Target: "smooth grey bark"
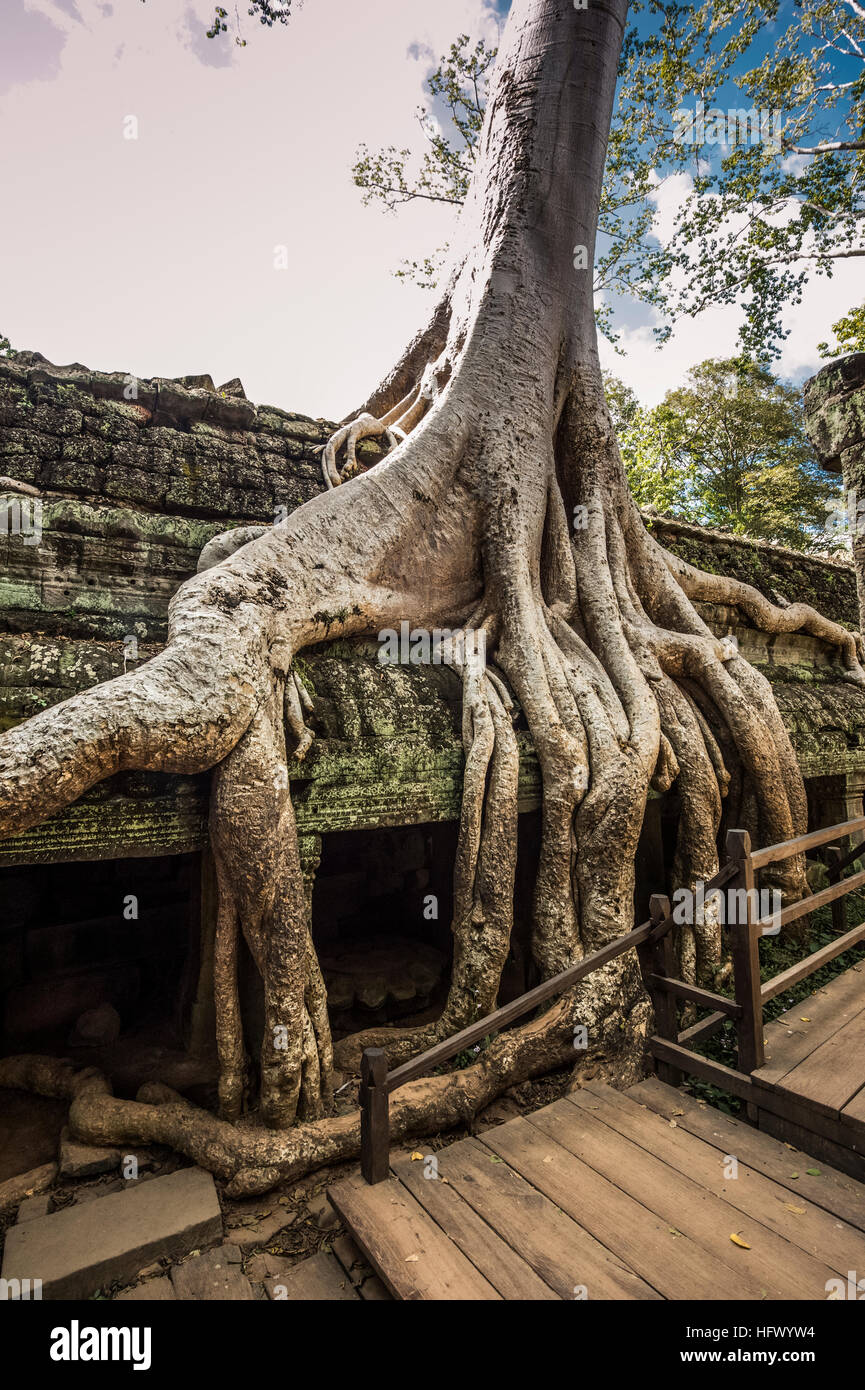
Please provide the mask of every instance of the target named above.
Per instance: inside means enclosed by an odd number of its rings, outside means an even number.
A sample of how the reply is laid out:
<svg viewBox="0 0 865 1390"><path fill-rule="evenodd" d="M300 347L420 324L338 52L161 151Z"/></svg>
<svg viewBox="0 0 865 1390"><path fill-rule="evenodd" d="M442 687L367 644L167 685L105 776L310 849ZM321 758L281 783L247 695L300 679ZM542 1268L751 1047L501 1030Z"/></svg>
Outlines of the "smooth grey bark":
<svg viewBox="0 0 865 1390"><path fill-rule="evenodd" d="M305 646L409 623L485 634L488 661L453 656L463 681L466 767L455 877L454 969L443 1017L432 1027L362 1035L337 1048L336 1064L351 1067L365 1042L385 1041L391 1063L493 1007L511 932L517 781L514 695L528 724L543 776L542 840L533 907L532 942L537 969L547 976L632 927L634 857L650 786L678 785L682 804L674 887L713 873L722 806L735 770L766 841L782 840L804 828L805 799L793 752L766 682L706 628L691 599L738 603L768 630L791 630L791 610L775 610L745 585L697 572L668 556L647 532L630 496L603 393L594 324L591 270L602 176L626 11L624 0L575 8L558 0L514 0L500 50L472 185L460 219L448 289L431 323L368 404L407 435L374 469L335 486L181 587L171 606L168 649L141 670L50 709L0 740L0 834L35 824L120 767L194 771L217 765L211 832L222 894L214 953L223 1117L236 1120L242 1103L244 1062L236 979L237 935L242 930L264 979L266 1013L260 1115L279 1134L254 1139L151 1089L139 1102L116 1101L96 1085L75 1082L74 1122L82 1138L125 1140L158 1134L232 1179L233 1190L257 1191L285 1175L356 1151L357 1125L328 1117L333 1064L324 993L306 918L286 763L309 746L291 663ZM533 1022L496 1041L468 1073L415 1083L400 1095L398 1132L412 1133L464 1119L502 1087L571 1057L574 1025L587 1026L595 1051L615 1055L615 1038L629 1044L629 1065L636 1067L647 1008L632 960L622 957ZM710 979L719 959L717 924L682 932L680 958L689 977ZM852 636L804 608L792 617L839 649L852 679L864 681ZM73 1086L29 1058L0 1065L8 1084ZM795 860L782 881L793 894L803 891L803 865Z"/></svg>

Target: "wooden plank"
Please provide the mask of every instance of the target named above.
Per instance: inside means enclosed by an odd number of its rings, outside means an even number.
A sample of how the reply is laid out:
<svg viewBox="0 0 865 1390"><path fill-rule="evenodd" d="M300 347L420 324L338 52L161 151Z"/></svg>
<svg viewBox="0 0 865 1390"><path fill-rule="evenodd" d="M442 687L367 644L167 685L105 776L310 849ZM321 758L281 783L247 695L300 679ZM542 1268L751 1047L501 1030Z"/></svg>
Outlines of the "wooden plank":
<svg viewBox="0 0 865 1390"><path fill-rule="evenodd" d="M713 1035L720 1030L728 1016L724 1013L716 1012L704 1019L680 1032L677 1040L680 1046L688 1046Z"/></svg>
<svg viewBox="0 0 865 1390"><path fill-rule="evenodd" d="M783 1142L797 1163L807 1162L810 1167L817 1167L822 1175L826 1170L826 1165L840 1173L848 1175L859 1183L865 1183L865 1156L826 1137L790 1120L760 1108L759 1115L759 1129Z"/></svg>
<svg viewBox="0 0 865 1390"><path fill-rule="evenodd" d="M752 1079L760 1085L773 1086L788 1072L855 1015L865 1009L865 970L854 966L768 1024L764 1030L767 1058L764 1066L752 1074Z"/></svg>
<svg viewBox="0 0 865 1390"><path fill-rule="evenodd" d="M751 1077L657 1037L649 1039L649 1048L652 1055L662 1061L670 1062L686 1074L704 1079L746 1102L750 1108L758 1106L843 1146L848 1145L855 1149L859 1147L858 1130L851 1126L844 1126L838 1115L829 1114L814 1105L811 1100L781 1086L769 1087L752 1084Z"/></svg>
<svg viewBox="0 0 865 1390"><path fill-rule="evenodd" d="M617 1186L639 1199L668 1225L686 1236L712 1260L726 1269L741 1291L732 1297L807 1299L825 1297L825 1284L835 1273L826 1264L782 1238L760 1220L744 1214L688 1176L678 1172L652 1154L613 1131L601 1121L566 1100L560 1100L529 1117L529 1122L570 1150L596 1171L607 1171ZM716 1270L707 1272L702 1288L709 1289L719 1278ZM668 1261L678 1259L678 1240L666 1253ZM731 1239L735 1234L752 1248L743 1248ZM700 1297L699 1286L694 1288L690 1297Z"/></svg>
<svg viewBox="0 0 865 1390"><path fill-rule="evenodd" d="M327 1195L372 1266L395 1298L409 1300L499 1300L500 1296L495 1289L431 1219L424 1209L395 1177L372 1186L356 1175L330 1188Z"/></svg>
<svg viewBox="0 0 865 1390"><path fill-rule="evenodd" d="M846 1274L850 1268L865 1268L865 1233L827 1213L797 1193L795 1202L789 1189L749 1166L740 1148L747 1145L748 1127L740 1123L727 1154L722 1154L711 1145L681 1127L671 1128L669 1122L653 1111L645 1109L629 1097L600 1082L590 1082L583 1089L570 1093L564 1098L701 1185L732 1206L763 1223L784 1239L818 1258L837 1273ZM731 1156L737 1159L736 1177L726 1177L724 1171Z"/></svg>
<svg viewBox="0 0 865 1390"><path fill-rule="evenodd" d="M676 997L692 1002L705 1009L713 1009L731 1017L740 1017L742 1007L733 1000L674 978L652 974L646 980L647 985L668 992Z"/></svg>
<svg viewBox="0 0 865 1390"><path fill-rule="evenodd" d="M787 1146L763 1131L746 1125L716 1108L701 1104L683 1091L675 1091L651 1078L629 1089L625 1094L669 1120L675 1118L677 1126L701 1138L724 1154L736 1150L751 1168L770 1177L796 1196L801 1196L865 1233L865 1187L833 1169L807 1162L807 1154L792 1154ZM820 1176L808 1175L807 1167L821 1166Z"/></svg>
<svg viewBox="0 0 865 1390"><path fill-rule="evenodd" d="M671 1063L687 1074L709 1081L741 1099L750 1100L753 1088L749 1076L663 1039L654 1036L649 1039L649 1048L653 1056L661 1060Z"/></svg>
<svg viewBox="0 0 865 1390"><path fill-rule="evenodd" d="M797 919L837 900L865 885L865 869L846 879L809 896L782 910L780 917L780 925L784 926ZM778 925L778 918L772 918L758 923L758 927Z"/></svg>
<svg viewBox="0 0 865 1390"><path fill-rule="evenodd" d="M847 836L865 829L865 816L850 821L806 834L789 841L773 845L752 852L751 860L754 870L764 866L830 843L837 838Z"/></svg>
<svg viewBox="0 0 865 1390"><path fill-rule="evenodd" d="M865 1082L865 1010L856 1015L788 1072L776 1089L791 1093L819 1113L836 1120Z"/></svg>
<svg viewBox="0 0 865 1390"><path fill-rule="evenodd" d="M863 1088L851 1099L841 1112L841 1122L847 1124L857 1131L862 1141L858 1146L860 1151L865 1153L865 1088ZM863 1059L863 1070L865 1070L865 1059Z"/></svg>
<svg viewBox="0 0 865 1390"><path fill-rule="evenodd" d="M577 1287L585 1285L593 1299L657 1300L661 1295L619 1258L598 1241L476 1139L465 1139L439 1152L439 1171L484 1220L494 1228L562 1299L573 1301ZM504 1126L487 1133L499 1133Z"/></svg>
<svg viewBox="0 0 865 1390"><path fill-rule="evenodd" d="M763 1004L817 971L830 961L865 939L865 920L857 926L813 953L804 960L797 963L761 985L761 997Z"/></svg>
<svg viewBox="0 0 865 1390"><path fill-rule="evenodd" d="M393 1163L393 1171L444 1232L507 1301L558 1301L562 1298L468 1204L449 1183L424 1176L424 1165L404 1156Z"/></svg>
<svg viewBox="0 0 865 1390"><path fill-rule="evenodd" d="M637 1198L621 1188L603 1172L580 1160L571 1147L559 1141L563 1129L561 1113L551 1121L551 1114L562 1101L529 1117L513 1121L484 1133L481 1140L522 1176L642 1276L668 1300L762 1298L766 1286L742 1269L731 1268L737 1253L732 1245L733 1259L729 1262L708 1254L701 1243L644 1204L642 1194ZM590 1300L595 1296L589 1281L584 1279Z"/></svg>

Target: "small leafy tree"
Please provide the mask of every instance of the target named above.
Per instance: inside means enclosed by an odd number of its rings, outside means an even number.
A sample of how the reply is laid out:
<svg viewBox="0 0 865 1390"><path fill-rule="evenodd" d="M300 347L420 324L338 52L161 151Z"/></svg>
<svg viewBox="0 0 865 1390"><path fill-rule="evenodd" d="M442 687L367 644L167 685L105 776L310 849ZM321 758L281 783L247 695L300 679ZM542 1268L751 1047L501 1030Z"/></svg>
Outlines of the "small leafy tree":
<svg viewBox="0 0 865 1390"><path fill-rule="evenodd" d="M657 311L656 338L666 341L677 319L719 303L740 308L743 359L768 360L777 355L786 332L783 316L815 274L831 276L838 261L865 256L865 7L857 0L795 0L785 25L782 0L706 0L705 4L683 5L676 0L642 0L634 5L620 60L616 108L609 136L593 275L598 325L613 344L616 303L626 297ZM412 151L391 146L374 154L362 145L352 172L366 203L377 202L389 210L418 197L449 204L462 201L483 116L488 75L496 52L461 35L426 84L431 103L419 110L419 122L429 145L417 172L412 173ZM659 187L675 175L688 175L667 245L659 244L655 223ZM398 271L432 287L441 268L442 249ZM861 309L851 312L854 332L841 341L842 352L862 342Z"/></svg>
<svg viewBox="0 0 865 1390"><path fill-rule="evenodd" d="M638 408L619 431L619 442L635 501L702 524L774 541L802 550L824 550L834 545L827 527L827 511L838 502L839 489L818 466L804 433L800 391L776 378L766 367L733 359L707 360L691 370L684 386L668 392L660 405L648 410Z"/></svg>
<svg viewBox="0 0 865 1390"><path fill-rule="evenodd" d="M822 358L834 358L850 352L865 351L865 304L853 309L831 326L837 340L834 347L825 342L818 343L818 350Z"/></svg>

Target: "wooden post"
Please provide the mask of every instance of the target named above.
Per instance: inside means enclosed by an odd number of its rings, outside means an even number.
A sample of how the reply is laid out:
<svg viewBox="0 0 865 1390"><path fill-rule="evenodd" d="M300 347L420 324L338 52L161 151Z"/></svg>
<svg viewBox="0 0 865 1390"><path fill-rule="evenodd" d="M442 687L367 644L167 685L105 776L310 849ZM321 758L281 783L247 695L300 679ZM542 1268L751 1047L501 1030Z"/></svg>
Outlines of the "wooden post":
<svg viewBox="0 0 865 1390"><path fill-rule="evenodd" d="M742 1011L737 1023L738 1069L747 1075L764 1064L764 1055L762 1007L757 921L760 913L755 913L756 893L754 887L754 872L751 860L751 840L747 831L733 830L727 833L726 846L729 859L739 863L738 875L728 885L726 921L731 941L736 1002L741 1006ZM729 905L736 902L735 910ZM744 890L744 907L741 901ZM748 1106L749 1116L753 1107Z"/></svg>
<svg viewBox="0 0 865 1390"><path fill-rule="evenodd" d="M387 1087L388 1068L386 1054L382 1048L366 1048L362 1054L360 1095L361 1113L361 1173L368 1184L376 1184L387 1179L389 1175L389 1152L390 1140L389 1117L389 1097Z"/></svg>
<svg viewBox="0 0 865 1390"><path fill-rule="evenodd" d="M826 847L825 852L830 884L840 881L840 872L837 872L837 867L842 859L842 851L839 845L831 845ZM846 926L845 898L839 898L831 903L832 927L837 934L843 934ZM834 867L836 872L832 873Z"/></svg>
<svg viewBox="0 0 865 1390"><path fill-rule="evenodd" d="M671 929L656 942L649 942L637 947L637 954L644 983L651 997L655 1018L655 1031L658 1036L675 1044L678 1040L678 1016L676 1000L667 990L657 988L648 983L653 974L673 979L677 977L677 966ZM672 912L669 898L660 894L652 894L649 905L652 924L656 925L665 920ZM667 1062L655 1061L658 1079L672 1086L680 1086L682 1079L682 1072Z"/></svg>

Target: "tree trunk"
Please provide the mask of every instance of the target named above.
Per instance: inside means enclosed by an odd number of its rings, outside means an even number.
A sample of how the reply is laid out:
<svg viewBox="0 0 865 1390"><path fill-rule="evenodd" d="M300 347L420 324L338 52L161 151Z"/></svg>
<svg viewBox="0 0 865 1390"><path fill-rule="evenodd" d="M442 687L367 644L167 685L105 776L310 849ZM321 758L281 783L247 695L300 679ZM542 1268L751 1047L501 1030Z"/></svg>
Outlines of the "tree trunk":
<svg viewBox="0 0 865 1390"><path fill-rule="evenodd" d="M338 1048L338 1063L351 1066L363 1044L383 1042L392 1064L494 1007L510 937L516 832L517 750L512 724L514 695L528 724L543 776L542 839L532 922L533 957L546 977L633 927L634 856L650 787L677 784L682 808L672 886L690 886L715 872L722 802L732 781L753 804L758 834L769 843L805 830L805 789L768 683L705 627L692 600L737 604L769 631L800 626L839 647L852 679L865 682L853 637L800 605L778 611L745 585L699 572L665 552L647 532L630 495L603 394L594 323L591 275L600 192L626 9L624 0L577 9L561 0L514 0L500 51L474 180L459 222L451 278L433 319L370 401L359 425L346 424L324 460L331 489L180 588L171 607L169 648L145 668L42 713L0 741L0 832L33 825L118 768L202 769L217 764L211 830L221 895L214 960L223 1119L235 1120L242 1106L244 1063L236 974L238 931L242 929L265 984L266 1025L261 1064L260 1116L277 1134L236 1129L151 1088L135 1102L114 1100L103 1084L27 1058L0 1063L0 1082L74 1093L73 1124L89 1140L170 1142L249 1192L358 1149L357 1121L329 1118L332 1060L324 989L308 930L286 767L286 727L300 757L310 742L291 665L299 650L329 638L411 626L460 630L448 654L463 680L466 765L454 888L454 967L444 1014L433 1027L360 1035ZM626 1046L635 1067L647 1012L633 960L623 956L536 1020L495 1040L474 1068L404 1087L394 1107L395 1132L404 1135L463 1120L501 1088L573 1058L574 1027L585 1024L595 1056ZM343 482L336 453L360 433L393 429L398 446L370 472ZM717 922L683 928L679 952L688 977L710 980L720 952ZM781 882L795 896L803 890L803 864L794 860Z"/></svg>

